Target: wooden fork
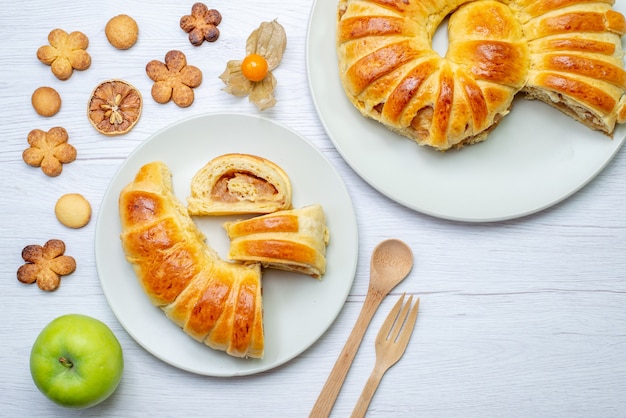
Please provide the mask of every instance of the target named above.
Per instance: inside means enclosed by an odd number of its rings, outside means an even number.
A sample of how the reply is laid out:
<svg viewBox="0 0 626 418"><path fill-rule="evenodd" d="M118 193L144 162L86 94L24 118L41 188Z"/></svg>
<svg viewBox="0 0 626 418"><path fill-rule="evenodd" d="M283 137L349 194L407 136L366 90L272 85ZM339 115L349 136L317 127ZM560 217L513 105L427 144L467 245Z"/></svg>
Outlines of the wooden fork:
<svg viewBox="0 0 626 418"><path fill-rule="evenodd" d="M403 294L394 306L384 322L376 338L375 344L376 358L375 365L368 379L351 417L364 417L373 396L385 372L401 358L407 346L413 331L417 318L419 303L419 297L411 310L412 296L410 296L406 304L403 305L405 294Z"/></svg>

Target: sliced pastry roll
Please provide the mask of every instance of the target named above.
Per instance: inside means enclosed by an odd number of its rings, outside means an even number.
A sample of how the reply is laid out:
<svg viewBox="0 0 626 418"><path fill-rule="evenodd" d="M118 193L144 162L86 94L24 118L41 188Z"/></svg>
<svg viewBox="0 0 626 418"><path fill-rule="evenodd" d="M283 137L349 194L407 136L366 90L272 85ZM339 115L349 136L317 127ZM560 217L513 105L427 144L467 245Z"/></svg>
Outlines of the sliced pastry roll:
<svg viewBox="0 0 626 418"><path fill-rule="evenodd" d="M626 122L626 72L624 68L624 52L622 46L622 37L626 32L626 20L622 14L612 9L613 1L568 0L564 1L536 1L522 9L523 26L530 50L530 69L524 90L527 99L538 99L554 107L590 128L612 135L617 124Z"/></svg>
<svg viewBox="0 0 626 418"><path fill-rule="evenodd" d="M203 342L211 348L224 351L235 357L263 358L264 346L261 286L259 265L251 265L244 268L232 268L235 264L220 260L203 269L179 295L174 302L162 308L166 315L186 333L198 341Z"/></svg>
<svg viewBox="0 0 626 418"><path fill-rule="evenodd" d="M127 260L132 266L139 282L151 302L163 310L165 314L187 334L212 348L225 351L231 356L259 358L263 357L264 345L260 265L244 265L223 260L205 241L204 237L173 192L170 171L164 163L157 161L142 166L136 176L120 193L119 204L121 227L121 244Z"/></svg>
<svg viewBox="0 0 626 418"><path fill-rule="evenodd" d="M261 157L247 154L225 154L210 161L196 173L192 180L191 187L191 195L187 200L189 214L194 215L224 215L249 213L264 214L291 208L291 200L292 192L290 180L282 168L270 161Z"/></svg>
<svg viewBox="0 0 626 418"><path fill-rule="evenodd" d="M245 263L261 263L264 267L303 273L319 279L326 271L326 250L329 240L329 233L323 209L320 204L316 204L297 209L285 210L236 222L226 222L224 226L231 241L228 257L233 260Z"/></svg>

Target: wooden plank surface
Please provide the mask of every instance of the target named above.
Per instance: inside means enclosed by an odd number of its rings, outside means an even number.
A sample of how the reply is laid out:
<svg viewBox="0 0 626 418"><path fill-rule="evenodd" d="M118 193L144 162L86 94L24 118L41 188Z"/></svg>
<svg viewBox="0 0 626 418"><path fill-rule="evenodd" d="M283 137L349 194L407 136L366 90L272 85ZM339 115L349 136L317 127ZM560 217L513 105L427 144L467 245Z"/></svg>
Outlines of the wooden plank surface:
<svg viewBox="0 0 626 418"><path fill-rule="evenodd" d="M355 174L335 150L316 114L306 77L305 44L312 1L263 0L209 3L224 15L218 42L193 48L177 25L181 15L189 13L193 1L129 1L87 2L54 0L25 2L4 1L0 18L0 85L2 138L0 200L2 239L0 243L0 298L2 305L0 328L0 387L3 399L0 417L46 416L175 417L216 416L307 417L357 317L367 291L369 256L375 245L385 238L398 237L412 246L416 261L411 275L391 295L409 292L421 297L420 313L413 339L401 361L386 374L370 406L369 416L470 417L626 417L626 158L623 151L585 188L559 205L523 219L491 224L467 224L442 220L414 212L384 197ZM180 119L209 112L228 111L259 114L247 100L226 95L218 78L228 60L241 58L247 36L263 21L276 19L287 29L288 48L276 72L278 105L262 114L295 130L324 152L343 177L354 203L359 227L359 260L354 284L344 307L330 329L312 347L282 367L256 375L237 378L211 378L179 370L153 357L125 332L110 309L99 284L94 255L94 234L100 203L110 181L123 160L151 134ZM38 333L54 317L71 312L88 314L106 322L120 339L126 357L125 375L116 393L103 404L81 413L56 407L37 391L28 372L28 353ZM130 134L109 139L97 133L85 118L89 93L100 81L120 77L139 87L144 99L143 117ZM169 49L184 50L189 63L202 68L204 78L192 107L185 109L155 103L150 96L151 83L143 68L152 59L161 60ZM51 238L63 239L80 268L64 280L58 292L46 293L15 280L23 246L44 243ZM66 165L60 178L50 178L21 161L29 130L65 126L79 154L76 162ZM36 57L37 48L46 44L49 30L83 31L90 39L91 68L61 82ZM331 416L349 416L374 363L374 337L395 296L384 301L364 339ZM71 192L82 193L92 204L94 218L84 229L70 230L57 223L53 209L58 196ZM128 51L116 51L106 40L103 29L108 19L123 12L136 18L140 28L139 42ZM36 115L30 104L31 93L42 84L56 88L64 99L60 114L48 119Z"/></svg>

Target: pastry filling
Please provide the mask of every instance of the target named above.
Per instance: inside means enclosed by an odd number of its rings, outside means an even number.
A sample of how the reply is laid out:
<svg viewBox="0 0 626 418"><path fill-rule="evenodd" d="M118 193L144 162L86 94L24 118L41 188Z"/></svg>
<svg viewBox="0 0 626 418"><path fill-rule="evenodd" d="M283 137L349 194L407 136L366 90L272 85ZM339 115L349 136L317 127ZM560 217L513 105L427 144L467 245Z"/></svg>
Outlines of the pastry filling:
<svg viewBox="0 0 626 418"><path fill-rule="evenodd" d="M212 199L224 202L251 201L257 201L271 198L278 193L277 189L267 181L248 172L234 172L223 175L215 184L211 192Z"/></svg>
<svg viewBox="0 0 626 418"><path fill-rule="evenodd" d="M411 127L415 130L417 138L424 140L428 138L429 134L430 126L431 126L434 112L433 106L426 106L418 111L415 116L411 122Z"/></svg>
<svg viewBox="0 0 626 418"><path fill-rule="evenodd" d="M567 115L575 119L584 123L588 126L596 130L605 131L605 124L594 114L587 109L578 105L572 101L567 100L562 94L554 92L544 91L537 89L528 88L523 91L526 93L525 99L536 99L541 101L560 110Z"/></svg>

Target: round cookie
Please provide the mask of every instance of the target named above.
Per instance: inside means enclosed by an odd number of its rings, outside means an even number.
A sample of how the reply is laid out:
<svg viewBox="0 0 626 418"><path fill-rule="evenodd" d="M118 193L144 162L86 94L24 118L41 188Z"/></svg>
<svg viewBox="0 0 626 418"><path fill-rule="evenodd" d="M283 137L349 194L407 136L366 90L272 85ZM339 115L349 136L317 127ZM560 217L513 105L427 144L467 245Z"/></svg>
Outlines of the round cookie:
<svg viewBox="0 0 626 418"><path fill-rule="evenodd" d="M60 109L62 101L58 92L50 87L44 86L36 89L31 96L31 101L34 109L40 116L50 117L55 115Z"/></svg>
<svg viewBox="0 0 626 418"><path fill-rule="evenodd" d="M59 198L55 206L55 214L58 220L64 225L71 228L80 228L86 225L90 221L91 215L91 208L90 204L82 195L75 193L65 194Z"/></svg>
<svg viewBox="0 0 626 418"><path fill-rule="evenodd" d="M105 27L105 34L109 42L116 48L124 50L130 48L136 43L138 36L138 26L135 20L129 16L124 14L122 14L114 17L109 20Z"/></svg>

